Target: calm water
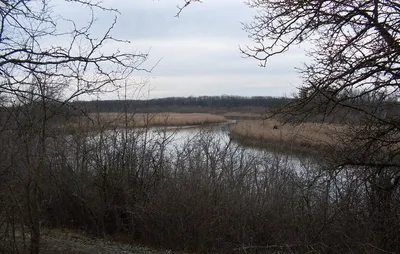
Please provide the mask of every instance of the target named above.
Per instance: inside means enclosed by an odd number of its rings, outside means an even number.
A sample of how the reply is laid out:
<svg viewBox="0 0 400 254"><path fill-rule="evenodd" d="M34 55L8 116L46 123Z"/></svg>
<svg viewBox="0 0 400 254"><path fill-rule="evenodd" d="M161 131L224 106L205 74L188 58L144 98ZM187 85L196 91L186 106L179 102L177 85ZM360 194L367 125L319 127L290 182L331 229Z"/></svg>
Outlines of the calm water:
<svg viewBox="0 0 400 254"><path fill-rule="evenodd" d="M273 147L259 148L244 146L230 139L229 134L230 126L235 122L228 122L230 123L207 126L161 127L154 127L146 129L124 130L122 129L103 132L103 137L116 137L103 142L110 142L110 147L116 147L126 134L130 138L134 138L138 146L148 148L157 151L163 149L164 153L168 153L172 156L182 152L185 149L189 149L196 147L205 150L210 153L217 154L227 154L240 157L246 160L259 161L264 161L278 166L295 170L299 174L306 174L311 168L315 168L320 164L314 158L301 154L291 153L290 151L284 152ZM99 133L93 132L88 139L94 141L93 144L97 143L102 136Z"/></svg>
<svg viewBox="0 0 400 254"><path fill-rule="evenodd" d="M150 128L147 132L143 132L141 136L144 141L149 143L163 141L166 146L168 151L171 152L182 150L184 146L188 146L192 142L202 143L207 146L213 148L237 150L249 158L256 158L262 160L269 160L282 166L295 169L298 172L304 172L309 168L315 166L317 163L314 158L307 156L303 154L285 153L276 149L267 147L262 149L253 147L244 146L230 139L229 134L229 129L233 122L229 122L231 123L201 127L196 127L190 126L175 128L177 127L164 127Z"/></svg>

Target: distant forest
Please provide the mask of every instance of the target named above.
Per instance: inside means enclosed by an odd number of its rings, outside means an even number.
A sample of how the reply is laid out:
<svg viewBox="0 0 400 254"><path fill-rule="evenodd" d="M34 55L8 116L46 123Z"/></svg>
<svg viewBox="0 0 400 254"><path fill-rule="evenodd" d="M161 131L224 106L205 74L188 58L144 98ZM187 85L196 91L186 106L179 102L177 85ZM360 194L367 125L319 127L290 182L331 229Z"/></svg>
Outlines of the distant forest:
<svg viewBox="0 0 400 254"><path fill-rule="evenodd" d="M74 102L74 106L80 109L90 112L138 112L142 113L149 112L181 112L185 113L196 112L217 112L232 111L251 112L255 113L265 111L269 109L281 106L289 102L290 98L280 97L273 97L255 96L251 97L231 96L203 96L199 97L173 97L144 100L107 100L85 101L80 101Z"/></svg>

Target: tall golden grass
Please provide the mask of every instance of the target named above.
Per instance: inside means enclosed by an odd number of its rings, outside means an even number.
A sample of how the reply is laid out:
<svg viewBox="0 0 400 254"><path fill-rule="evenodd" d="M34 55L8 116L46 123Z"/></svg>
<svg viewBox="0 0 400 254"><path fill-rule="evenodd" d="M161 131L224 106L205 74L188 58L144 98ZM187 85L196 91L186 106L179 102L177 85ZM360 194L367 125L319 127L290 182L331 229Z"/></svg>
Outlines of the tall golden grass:
<svg viewBox="0 0 400 254"><path fill-rule="evenodd" d="M231 137L239 141L256 145L263 145L268 144L281 145L286 147L309 148L327 147L328 146L337 145L338 140L337 139L338 135L344 133L346 130L345 126L341 125L328 124L308 123L304 123L296 125L285 124L273 119L267 119L269 120L247 121L242 121L233 126L230 133Z"/></svg>
<svg viewBox="0 0 400 254"><path fill-rule="evenodd" d="M240 112L228 112L223 114L223 116L227 118L236 119L251 120L262 119L264 116L264 114L262 113Z"/></svg>
<svg viewBox="0 0 400 254"><path fill-rule="evenodd" d="M140 113L134 114L130 113L126 114L120 113L92 113L87 116L82 120L88 125L119 128L126 127L132 128L137 127L164 126L175 126L198 125L221 123L227 120L222 116L204 113Z"/></svg>

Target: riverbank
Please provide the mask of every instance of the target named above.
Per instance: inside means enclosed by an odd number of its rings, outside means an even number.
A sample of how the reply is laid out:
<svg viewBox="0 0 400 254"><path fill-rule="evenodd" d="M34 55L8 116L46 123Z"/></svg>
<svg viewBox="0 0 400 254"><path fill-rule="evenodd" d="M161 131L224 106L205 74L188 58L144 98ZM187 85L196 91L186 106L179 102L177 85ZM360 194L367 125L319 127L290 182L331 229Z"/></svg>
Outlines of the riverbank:
<svg viewBox="0 0 400 254"><path fill-rule="evenodd" d="M197 125L210 124L221 123L226 121L225 117L212 114L204 113L138 113L134 114L112 113L101 113L97 114L90 114L89 117L97 122L114 126L115 127L124 127L128 124L128 127L139 127L162 126L176 126Z"/></svg>
<svg viewBox="0 0 400 254"><path fill-rule="evenodd" d="M221 115L227 119L238 120L261 120L266 117L265 116L264 112L253 113L249 112L236 112L234 111L230 112L222 113Z"/></svg>
<svg viewBox="0 0 400 254"><path fill-rule="evenodd" d="M268 119L264 120L251 120L241 121L234 125L232 127L229 134L232 139L244 145L250 146L254 146L262 148L274 148L283 150L298 151L310 153L318 153L321 149L325 149L329 147L337 146L338 143L337 136L345 131L344 127L340 125L309 123L304 123L297 125L284 124L274 119Z"/></svg>
<svg viewBox="0 0 400 254"><path fill-rule="evenodd" d="M168 127L197 126L210 125L228 122L228 121L224 116L205 113L131 113L91 113L85 116L80 116L73 119L67 123L64 127L68 132L74 132L78 130L99 130L121 128L141 128L163 126Z"/></svg>

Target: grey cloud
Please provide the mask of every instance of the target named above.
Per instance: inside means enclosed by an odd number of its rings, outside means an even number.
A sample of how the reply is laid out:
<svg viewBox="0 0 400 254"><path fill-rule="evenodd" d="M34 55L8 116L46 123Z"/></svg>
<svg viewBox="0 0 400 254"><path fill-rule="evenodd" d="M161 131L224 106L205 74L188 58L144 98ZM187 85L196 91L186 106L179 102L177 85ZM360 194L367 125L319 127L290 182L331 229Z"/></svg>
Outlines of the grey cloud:
<svg viewBox="0 0 400 254"><path fill-rule="evenodd" d="M124 1L113 1L109 0L104 3L120 10L119 22L114 31L117 35L131 35L131 39L146 38L152 38L156 40L164 37L187 36L212 36L239 37L246 36L243 31L241 22L251 21L251 12L242 1L238 0L225 1L217 0L210 1L199 4L193 4L186 8L179 18L173 17L177 12L176 5L184 2L179 0L171 1L167 0L155 1L146 0ZM107 16L107 13L99 13L98 17L100 21L103 16Z"/></svg>
<svg viewBox="0 0 400 254"><path fill-rule="evenodd" d="M205 1L201 4L194 4L185 9L180 18L175 18L176 4L182 4L184 0L161 0L157 1L145 0L124 1L120 0L104 0L105 4L119 9L121 13L112 35L118 38L130 40L130 44L122 46L121 50L137 50L145 51L150 50L150 57L145 67L150 68L161 59L161 61L151 74L145 76L150 77L149 85L153 94L152 97L175 96L235 94L240 95L275 95L290 94L301 82L296 73L294 67L307 60L301 48L294 48L290 51L269 61L266 68L260 68L257 61L252 59L243 59L238 50L238 45L251 44L240 22L250 22L254 13L240 0L217 0ZM98 33L111 24L113 17L106 12L97 12L95 16L98 20L95 29ZM78 11L67 8L63 11L84 24L87 17L81 14L83 10ZM115 50L111 44L107 50Z"/></svg>

